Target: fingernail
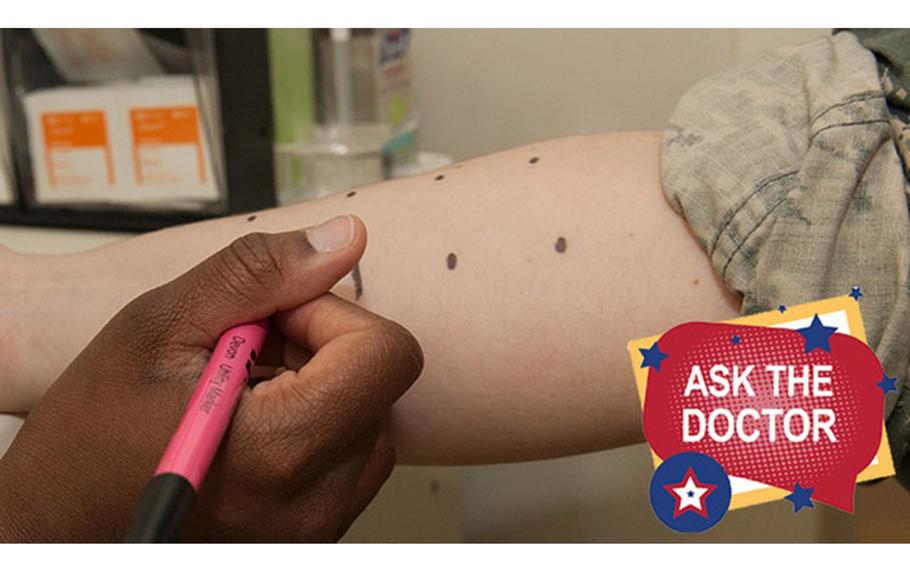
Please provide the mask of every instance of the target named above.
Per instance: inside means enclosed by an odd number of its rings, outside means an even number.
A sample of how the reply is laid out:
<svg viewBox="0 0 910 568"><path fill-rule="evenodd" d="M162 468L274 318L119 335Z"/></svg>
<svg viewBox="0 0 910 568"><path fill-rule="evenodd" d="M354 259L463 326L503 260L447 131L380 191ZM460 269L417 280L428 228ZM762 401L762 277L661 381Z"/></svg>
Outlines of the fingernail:
<svg viewBox="0 0 910 568"><path fill-rule="evenodd" d="M306 234L309 241L313 248L319 252L324 253L335 251L345 247L352 243L354 236L354 222L352 217L348 215L344 215L329 220L315 227L306 229Z"/></svg>

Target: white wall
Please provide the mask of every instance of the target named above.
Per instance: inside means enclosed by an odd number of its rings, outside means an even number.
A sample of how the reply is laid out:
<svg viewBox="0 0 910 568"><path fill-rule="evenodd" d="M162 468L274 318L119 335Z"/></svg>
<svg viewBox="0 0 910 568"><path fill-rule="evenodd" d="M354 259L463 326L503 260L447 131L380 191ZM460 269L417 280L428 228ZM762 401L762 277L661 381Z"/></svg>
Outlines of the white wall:
<svg viewBox="0 0 910 568"><path fill-rule="evenodd" d="M699 79L741 61L745 61L769 47L802 42L828 32L824 30L509 30L483 29L477 30L417 29L413 37L413 74L416 100L423 113L421 140L423 148L449 153L458 160L561 135L625 129L659 129L665 123L682 93Z"/></svg>

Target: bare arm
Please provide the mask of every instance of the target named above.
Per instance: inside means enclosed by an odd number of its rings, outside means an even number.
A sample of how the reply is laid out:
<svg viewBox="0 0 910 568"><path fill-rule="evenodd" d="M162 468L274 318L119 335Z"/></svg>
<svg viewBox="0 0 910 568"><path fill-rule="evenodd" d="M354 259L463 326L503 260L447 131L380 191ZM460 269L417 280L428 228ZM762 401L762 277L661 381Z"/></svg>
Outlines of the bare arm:
<svg viewBox="0 0 910 568"><path fill-rule="evenodd" d="M629 444L641 440L638 406L625 345L629 339L660 332L681 320L731 318L739 303L721 286L683 220L668 206L658 185L659 133L620 133L553 140L479 158L427 175L385 183L307 203L243 216L200 223L148 234L73 257L58 257L43 268L68 282L72 320L43 331L49 342L64 347L29 387L40 392L113 313L134 296L177 275L239 236L252 231L280 231L312 225L340 213L355 213L366 221L370 240L360 268L363 294L356 300L353 280L348 277L336 292L410 328L422 345L427 359L424 374L396 408L395 427L399 457L405 463L473 463L544 458Z"/></svg>

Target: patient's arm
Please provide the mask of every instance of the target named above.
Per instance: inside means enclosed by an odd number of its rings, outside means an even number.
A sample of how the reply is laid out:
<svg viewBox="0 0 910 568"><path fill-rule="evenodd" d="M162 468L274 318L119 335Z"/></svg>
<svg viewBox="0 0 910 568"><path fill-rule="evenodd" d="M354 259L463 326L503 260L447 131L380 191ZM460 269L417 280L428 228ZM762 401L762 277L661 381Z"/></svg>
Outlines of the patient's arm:
<svg viewBox="0 0 910 568"><path fill-rule="evenodd" d="M356 301L353 278L346 279L336 292L409 327L422 344L427 361L423 376L396 408L395 427L399 457L405 463L470 463L542 458L623 445L641 440L638 406L625 343L630 339L661 332L679 321L727 319L737 314L737 302L717 281L702 250L663 197L658 179L659 133L619 133L554 140L487 156L414 178L388 182L304 204L186 226L144 235L79 255L45 258L20 258L38 288L21 287L32 318L13 318L19 333L12 366L22 371L0 397L0 409L26 410L107 319L134 296L177 275L242 234L254 231L278 231L307 226L341 213L355 213L366 221L370 241L360 267L362 294Z"/></svg>

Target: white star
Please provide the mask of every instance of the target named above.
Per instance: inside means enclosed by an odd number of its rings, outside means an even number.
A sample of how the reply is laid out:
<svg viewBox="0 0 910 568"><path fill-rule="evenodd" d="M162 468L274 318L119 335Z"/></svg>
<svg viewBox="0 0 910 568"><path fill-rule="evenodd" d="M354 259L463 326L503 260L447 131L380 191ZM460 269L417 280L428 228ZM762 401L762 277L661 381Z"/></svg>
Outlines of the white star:
<svg viewBox="0 0 910 568"><path fill-rule="evenodd" d="M709 487L698 486L695 482L694 476L690 474L685 478L685 482L683 486L674 488L671 490L679 496L678 511L682 511L688 507L692 507L699 510L703 510L703 503L702 496L709 491Z"/></svg>

